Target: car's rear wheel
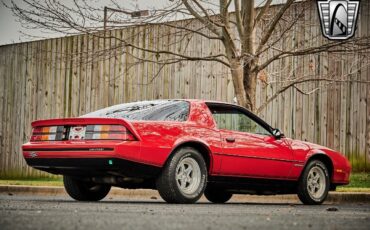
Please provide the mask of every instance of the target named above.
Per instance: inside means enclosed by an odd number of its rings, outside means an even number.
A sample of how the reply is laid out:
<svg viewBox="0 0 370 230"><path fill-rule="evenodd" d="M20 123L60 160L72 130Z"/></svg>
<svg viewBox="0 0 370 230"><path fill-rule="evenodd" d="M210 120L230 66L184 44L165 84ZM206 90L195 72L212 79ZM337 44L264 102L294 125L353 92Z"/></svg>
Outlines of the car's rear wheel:
<svg viewBox="0 0 370 230"><path fill-rule="evenodd" d="M231 199L231 198L233 194L224 190L220 190L216 188L211 187L207 187L205 190L204 194L208 201L215 203L224 203Z"/></svg>
<svg viewBox="0 0 370 230"><path fill-rule="evenodd" d="M166 202L173 203L194 203L203 195L207 180L207 168L204 160L201 154L196 149L189 147L184 147L177 150L169 159L158 178L157 177L156 185L160 195Z"/></svg>
<svg viewBox="0 0 370 230"><path fill-rule="evenodd" d="M315 205L320 204L324 202L328 194L330 183L329 173L324 163L318 160L314 160L309 162L305 168L303 173L300 179L298 187L298 196L302 203L311 205Z"/></svg>
<svg viewBox="0 0 370 230"><path fill-rule="evenodd" d="M81 180L79 180L73 177L68 176L64 176L63 179L65 189L70 196L74 199L80 201L98 201L104 198L109 192L111 187L110 185L98 184Z"/></svg>

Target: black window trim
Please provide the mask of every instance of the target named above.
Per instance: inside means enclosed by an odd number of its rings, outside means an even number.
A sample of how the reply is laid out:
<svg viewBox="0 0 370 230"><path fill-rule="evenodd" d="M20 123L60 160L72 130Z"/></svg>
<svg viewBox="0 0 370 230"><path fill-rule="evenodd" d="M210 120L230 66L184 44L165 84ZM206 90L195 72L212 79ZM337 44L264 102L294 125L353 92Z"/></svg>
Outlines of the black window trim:
<svg viewBox="0 0 370 230"><path fill-rule="evenodd" d="M206 102L206 104L211 113L212 114L213 114L210 107L215 106L215 107L219 107L231 109L235 109L246 115L248 117L264 128L273 136L273 132L274 128L273 128L266 122L250 111L243 107L242 106L224 103L212 102ZM217 125L217 123L212 116L212 120L213 119L215 124Z"/></svg>

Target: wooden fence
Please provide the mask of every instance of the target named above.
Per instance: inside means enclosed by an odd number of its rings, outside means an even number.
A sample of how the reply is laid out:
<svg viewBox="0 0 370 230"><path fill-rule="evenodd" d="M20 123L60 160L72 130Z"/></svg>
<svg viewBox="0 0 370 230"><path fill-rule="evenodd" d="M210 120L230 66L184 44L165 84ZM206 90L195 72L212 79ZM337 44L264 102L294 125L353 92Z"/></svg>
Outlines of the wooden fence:
<svg viewBox="0 0 370 230"><path fill-rule="evenodd" d="M221 64L213 62L184 62L163 66L150 62L138 62L137 57L148 60L159 60L158 55L152 55L127 47L120 47L120 43L114 39L104 39L91 34L0 46L0 177L46 175L29 168L25 163L21 154L21 145L29 140L31 132L31 122L38 119L66 117L75 117L111 105L127 102L150 99L171 98L200 98L233 102L234 94L231 77L228 69ZM261 105L291 78L298 78L307 73L312 73L315 78L331 75L339 77L347 74L350 81L334 82L311 81L300 84L285 91L270 103L259 115L275 127L281 128L287 136L321 144L343 152L350 159L357 170L370 169L370 85L360 81L370 81L369 57L353 54L333 54L323 53L301 57L292 57L273 62L263 73L257 89L257 104ZM193 34L189 39L177 40L178 36L173 36L174 28L154 25L149 27L141 26L109 31L109 35L124 38L130 37L135 44L152 49L183 51L188 54L198 54L223 52L221 44ZM316 6L312 5L306 13L304 22L297 25L290 34L290 39L277 43L282 47L305 41L303 46L323 42ZM356 36L368 36L370 32L369 16L370 8L368 2L362 1ZM196 21L184 20L173 23L197 27L202 26ZM264 58L272 55L274 51L268 51ZM312 40L313 33L318 36Z"/></svg>

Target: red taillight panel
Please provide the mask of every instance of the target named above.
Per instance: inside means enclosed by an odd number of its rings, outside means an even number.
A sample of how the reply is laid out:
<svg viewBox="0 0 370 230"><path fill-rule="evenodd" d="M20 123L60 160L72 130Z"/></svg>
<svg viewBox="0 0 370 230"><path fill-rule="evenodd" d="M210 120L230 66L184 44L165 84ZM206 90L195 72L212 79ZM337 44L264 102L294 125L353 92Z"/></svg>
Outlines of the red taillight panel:
<svg viewBox="0 0 370 230"><path fill-rule="evenodd" d="M95 133L90 136L88 136L84 139L89 140L123 140L132 141L136 140L132 134L128 132L126 133Z"/></svg>
<svg viewBox="0 0 370 230"><path fill-rule="evenodd" d="M123 125L83 125L81 126L52 126L34 127L33 132L31 137L31 141L47 141L70 140L116 140L135 141L136 139L132 133Z"/></svg>
<svg viewBox="0 0 370 230"><path fill-rule="evenodd" d="M31 141L49 141L62 140L65 138L66 130L64 126L43 126L41 127L37 127L33 128L32 136L31 137Z"/></svg>
<svg viewBox="0 0 370 230"><path fill-rule="evenodd" d="M132 141L136 140L129 130L125 127L121 125L88 125L86 128L86 132L85 139L88 140L121 140Z"/></svg>

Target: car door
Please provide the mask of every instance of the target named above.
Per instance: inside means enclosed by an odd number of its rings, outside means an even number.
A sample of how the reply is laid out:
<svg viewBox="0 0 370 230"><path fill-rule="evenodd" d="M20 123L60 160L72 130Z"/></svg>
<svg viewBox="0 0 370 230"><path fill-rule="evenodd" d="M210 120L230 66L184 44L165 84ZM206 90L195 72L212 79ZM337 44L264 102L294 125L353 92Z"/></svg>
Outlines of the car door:
<svg viewBox="0 0 370 230"><path fill-rule="evenodd" d="M219 129L221 136L222 147L221 158L221 163L220 174L227 176L259 177L268 178L287 178L293 164L293 155L288 143L283 138L277 139L260 123L246 114L246 112L236 107L224 107L212 107L211 111Z"/></svg>

